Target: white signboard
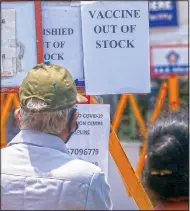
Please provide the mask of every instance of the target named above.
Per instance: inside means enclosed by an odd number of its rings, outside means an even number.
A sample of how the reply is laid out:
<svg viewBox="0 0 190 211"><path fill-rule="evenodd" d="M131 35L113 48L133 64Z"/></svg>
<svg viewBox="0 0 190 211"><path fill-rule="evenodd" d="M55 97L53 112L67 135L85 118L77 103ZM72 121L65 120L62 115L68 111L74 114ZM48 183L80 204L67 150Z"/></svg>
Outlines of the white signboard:
<svg viewBox="0 0 190 211"><path fill-rule="evenodd" d="M189 70L188 61L188 45L179 45L167 46L168 45L164 46L152 47L151 54L152 54L151 59L152 57L151 74L153 76L159 76L177 74L181 75L183 74L187 74Z"/></svg>
<svg viewBox="0 0 190 211"><path fill-rule="evenodd" d="M36 45L36 39L35 16L35 12L34 1L20 2L10 1L12 2L2 2L1 5L1 30L2 28L1 44L1 91L7 91L9 89L14 91L13 87L19 87L21 84L28 71L37 64Z"/></svg>
<svg viewBox="0 0 190 211"><path fill-rule="evenodd" d="M110 123L110 105L93 105L87 104L83 105L78 105L79 115L78 122L79 126L78 130L73 135L71 139L68 143L67 146L69 153L73 156L87 161L93 163L101 168L105 172L106 176L108 172L108 154L109 150L108 147L109 143Z"/></svg>
<svg viewBox="0 0 190 211"><path fill-rule="evenodd" d="M42 11L43 23L44 59L50 61L50 63L60 65L66 67L71 73L74 79L83 79L83 63L82 42L81 19L80 7L64 6L44 6Z"/></svg>
<svg viewBox="0 0 190 211"><path fill-rule="evenodd" d="M1 18L1 43L1 77L12 77L16 71L16 48L15 44L16 34L16 14L14 9L2 9Z"/></svg>
<svg viewBox="0 0 190 211"><path fill-rule="evenodd" d="M86 93L90 95L133 93L150 93L150 78L149 55L149 22L148 1L105 1L89 2L81 2L82 28L83 40L84 62L85 83L86 89Z"/></svg>

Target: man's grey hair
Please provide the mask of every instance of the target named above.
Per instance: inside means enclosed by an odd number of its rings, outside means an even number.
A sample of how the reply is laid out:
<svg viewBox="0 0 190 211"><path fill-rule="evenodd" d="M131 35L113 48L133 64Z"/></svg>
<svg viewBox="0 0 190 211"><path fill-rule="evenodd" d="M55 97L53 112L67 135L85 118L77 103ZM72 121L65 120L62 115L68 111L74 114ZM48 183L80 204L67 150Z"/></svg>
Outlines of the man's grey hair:
<svg viewBox="0 0 190 211"><path fill-rule="evenodd" d="M36 98L32 98L27 101L27 110L20 109L20 118L21 128L24 129L32 129L57 135L61 133L61 131L65 128L68 121L68 117L70 110L70 109L59 110L57 111L40 112L40 109L45 106L46 106L46 103L42 100ZM31 109L36 111L34 112L30 112Z"/></svg>

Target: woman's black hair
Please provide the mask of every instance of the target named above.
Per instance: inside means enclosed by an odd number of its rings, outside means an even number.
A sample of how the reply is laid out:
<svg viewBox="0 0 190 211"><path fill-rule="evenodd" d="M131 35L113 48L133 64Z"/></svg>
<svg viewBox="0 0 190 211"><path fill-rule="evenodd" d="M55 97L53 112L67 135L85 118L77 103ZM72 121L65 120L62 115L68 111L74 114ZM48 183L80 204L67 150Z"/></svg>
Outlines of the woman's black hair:
<svg viewBox="0 0 190 211"><path fill-rule="evenodd" d="M167 200L171 198L185 197L189 197L189 142L188 119L188 113L182 112L170 113L167 117L162 117L153 124L148 131L147 142L147 160L144 173L144 182L147 187L152 191L162 200Z"/></svg>

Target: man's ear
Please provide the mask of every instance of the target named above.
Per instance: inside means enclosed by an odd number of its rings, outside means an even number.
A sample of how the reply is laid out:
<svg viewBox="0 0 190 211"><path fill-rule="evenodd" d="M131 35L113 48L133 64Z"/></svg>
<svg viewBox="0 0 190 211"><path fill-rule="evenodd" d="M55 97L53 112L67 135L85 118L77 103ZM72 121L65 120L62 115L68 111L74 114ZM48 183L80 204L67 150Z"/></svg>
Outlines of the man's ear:
<svg viewBox="0 0 190 211"><path fill-rule="evenodd" d="M71 132L75 132L76 128L76 124L79 114L79 113L80 112L76 111L73 117L73 118L71 126Z"/></svg>
<svg viewBox="0 0 190 211"><path fill-rule="evenodd" d="M16 109L14 113L14 117L15 117L18 128L21 128L20 119L20 109Z"/></svg>

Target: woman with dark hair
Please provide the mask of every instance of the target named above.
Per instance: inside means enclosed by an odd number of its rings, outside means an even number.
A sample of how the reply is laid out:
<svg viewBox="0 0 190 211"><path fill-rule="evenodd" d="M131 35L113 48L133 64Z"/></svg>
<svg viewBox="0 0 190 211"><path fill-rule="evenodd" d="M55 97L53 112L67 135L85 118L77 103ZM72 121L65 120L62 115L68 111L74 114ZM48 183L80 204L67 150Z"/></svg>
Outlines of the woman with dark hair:
<svg viewBox="0 0 190 211"><path fill-rule="evenodd" d="M147 156L144 174L144 182L147 187L151 192L158 200L160 205L154 208L157 210L188 210L189 194L189 142L188 119L188 113L179 113L181 112L169 114L167 117L163 117L156 121L151 127L148 132Z"/></svg>

